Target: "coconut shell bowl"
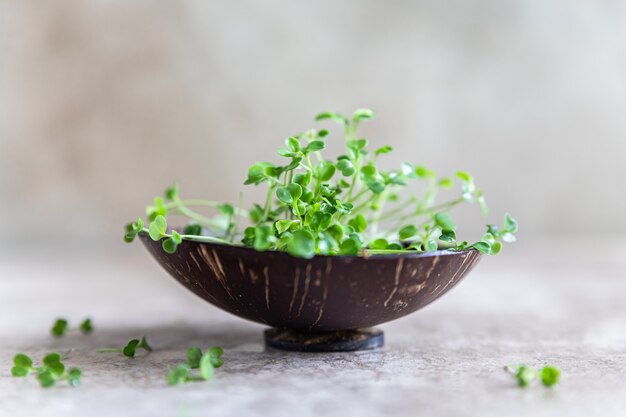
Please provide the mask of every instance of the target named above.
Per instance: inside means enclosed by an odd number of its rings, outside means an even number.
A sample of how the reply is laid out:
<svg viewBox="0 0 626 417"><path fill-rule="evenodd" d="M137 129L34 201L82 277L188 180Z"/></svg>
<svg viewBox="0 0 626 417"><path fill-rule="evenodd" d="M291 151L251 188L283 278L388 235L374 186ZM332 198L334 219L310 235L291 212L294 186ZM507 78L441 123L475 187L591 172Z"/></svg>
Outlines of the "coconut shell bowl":
<svg viewBox="0 0 626 417"><path fill-rule="evenodd" d="M157 262L185 287L208 302L232 314L271 327L264 332L266 344L273 348L300 351L349 351L378 348L384 344L383 332L372 327L399 318L419 310L447 292L469 273L481 257L480 253L473 249L462 251L440 251L418 254L363 256L317 256L312 259L301 259L282 252L258 252L249 248L188 241L183 241L175 254L168 254L161 248L161 242L154 242L143 232L140 239Z"/></svg>

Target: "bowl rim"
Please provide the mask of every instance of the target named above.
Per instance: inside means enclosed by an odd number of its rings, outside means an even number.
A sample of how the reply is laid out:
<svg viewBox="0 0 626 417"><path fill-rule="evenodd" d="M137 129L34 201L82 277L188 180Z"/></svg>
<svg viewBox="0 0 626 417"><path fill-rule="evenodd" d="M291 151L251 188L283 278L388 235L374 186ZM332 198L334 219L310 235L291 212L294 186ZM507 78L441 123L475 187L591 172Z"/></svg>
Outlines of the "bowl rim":
<svg viewBox="0 0 626 417"><path fill-rule="evenodd" d="M400 254L376 254L367 256L353 255L327 255L317 254L311 258L298 258L286 252L274 250L258 251L253 248L240 245L230 245L213 242L204 242L184 239L182 243L191 244L201 244L216 248L221 248L246 251L252 253L261 255L266 254L273 254L286 255L296 259L300 259L308 261L318 258L323 259L331 258L336 259L388 259L411 258L409 259L457 255L471 252L473 251L481 253L473 248L469 248L461 250L442 249L436 251ZM143 231L138 235L149 241L153 241L150 237L147 232Z"/></svg>

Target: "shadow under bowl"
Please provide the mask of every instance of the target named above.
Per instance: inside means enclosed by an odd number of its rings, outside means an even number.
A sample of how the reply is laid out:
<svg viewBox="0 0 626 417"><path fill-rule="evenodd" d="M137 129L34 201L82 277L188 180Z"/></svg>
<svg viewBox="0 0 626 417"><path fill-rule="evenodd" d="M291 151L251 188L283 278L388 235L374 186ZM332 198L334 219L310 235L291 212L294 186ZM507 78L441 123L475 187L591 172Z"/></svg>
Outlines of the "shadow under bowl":
<svg viewBox="0 0 626 417"><path fill-rule="evenodd" d="M250 248L184 241L173 255L166 253L159 242L152 241L146 233L140 233L140 239L158 263L183 285L208 302L239 317L280 329L283 333L266 340L270 346L294 350L352 350L382 346L382 334L377 342L372 344L369 336L353 336L364 341L353 348L327 349L305 341L309 335L316 333L315 340L319 340L319 332L348 332L353 335L355 330L364 329L405 316L427 305L454 287L474 266L482 256L477 250L453 251L445 250L420 254L371 256L367 258L355 256L317 256L311 259L296 258L286 253L272 251L258 252ZM272 342L277 336L283 342L295 337L291 347ZM339 338L345 343L345 333L340 333Z"/></svg>

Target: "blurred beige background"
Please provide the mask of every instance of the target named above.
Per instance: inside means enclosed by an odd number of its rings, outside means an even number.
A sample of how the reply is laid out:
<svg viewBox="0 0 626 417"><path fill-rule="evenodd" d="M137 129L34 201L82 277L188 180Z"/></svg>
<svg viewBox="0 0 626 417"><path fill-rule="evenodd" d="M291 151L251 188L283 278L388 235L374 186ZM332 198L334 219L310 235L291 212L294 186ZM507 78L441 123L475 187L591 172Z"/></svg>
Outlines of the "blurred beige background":
<svg viewBox="0 0 626 417"><path fill-rule="evenodd" d="M374 145L394 144L389 166L405 160L428 165L443 174L463 168L473 173L487 196L493 215L483 220L474 208L462 213L468 233L480 233L483 223L500 221L501 212L510 211L519 219L524 239L548 235L602 235L626 233L626 186L626 2L569 0L379 1L51 1L0 0L0 215L4 219L3 240L28 242L61 239L67 244L84 240L121 242L121 226L141 213L145 204L176 179L186 196L236 200L248 166L258 159L279 161L274 152L286 136L314 126L313 117L321 110L349 111L368 106L380 114L362 130Z"/></svg>

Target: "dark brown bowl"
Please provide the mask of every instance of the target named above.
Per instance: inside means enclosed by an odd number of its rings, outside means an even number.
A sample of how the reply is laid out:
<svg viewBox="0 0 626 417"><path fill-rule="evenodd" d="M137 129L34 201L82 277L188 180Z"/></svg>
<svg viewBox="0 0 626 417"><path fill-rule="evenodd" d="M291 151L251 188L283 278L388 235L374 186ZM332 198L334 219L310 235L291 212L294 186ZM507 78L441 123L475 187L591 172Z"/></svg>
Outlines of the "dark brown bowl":
<svg viewBox="0 0 626 417"><path fill-rule="evenodd" d="M368 258L353 256L317 256L309 260L297 258L281 252L258 252L249 248L183 241L175 254L169 254L162 250L161 243L153 241L143 232L140 238L154 258L178 281L197 295L216 306L239 317L278 328L309 332L320 332L366 328L402 317L424 307L454 287L476 264L481 255L477 250L453 251L442 251L420 254L372 256Z"/></svg>

